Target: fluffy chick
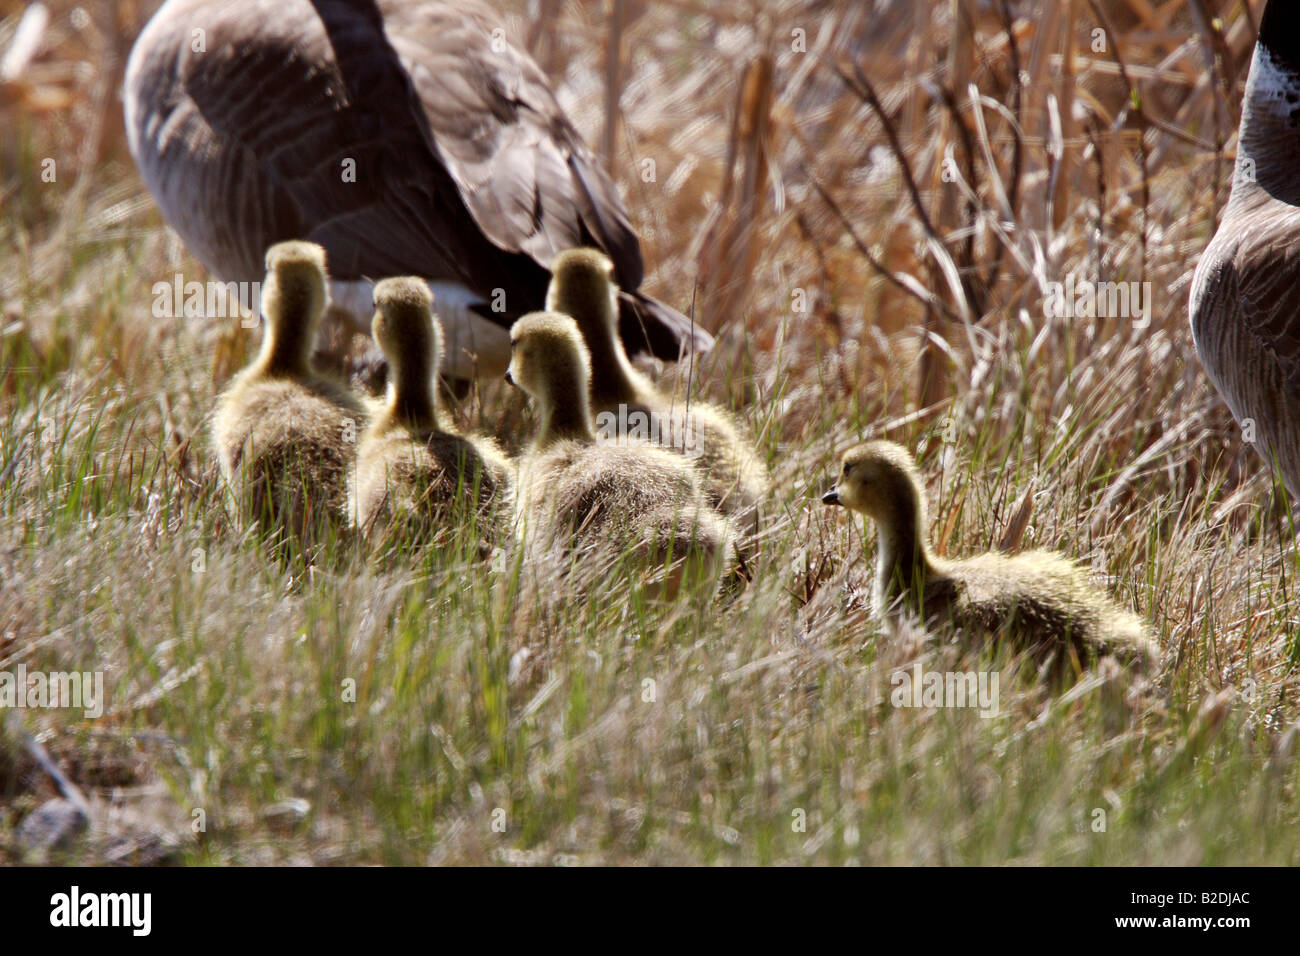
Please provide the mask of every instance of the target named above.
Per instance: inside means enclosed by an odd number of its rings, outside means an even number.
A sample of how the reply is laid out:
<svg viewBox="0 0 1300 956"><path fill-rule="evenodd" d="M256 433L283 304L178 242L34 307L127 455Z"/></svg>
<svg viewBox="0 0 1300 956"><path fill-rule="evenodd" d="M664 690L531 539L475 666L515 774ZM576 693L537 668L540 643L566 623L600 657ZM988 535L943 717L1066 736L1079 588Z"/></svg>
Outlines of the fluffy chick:
<svg viewBox="0 0 1300 956"><path fill-rule="evenodd" d="M598 432L609 438L630 432L692 459L699 468L710 502L735 519L747 534L757 531L757 507L767 488L767 473L750 444L741 438L737 427L726 411L704 402L692 401L688 406L665 395L629 362L619 334L618 289L613 279L614 269L608 257L595 249L572 249L559 253L552 263L553 276L547 293L547 309L574 317L591 356L590 398Z"/></svg>
<svg viewBox="0 0 1300 956"><path fill-rule="evenodd" d="M218 399L211 431L221 470L232 492L249 515L268 529L285 529L299 538L345 516L346 476L354 456L357 433L367 419L363 403L343 384L317 372L310 361L317 330L328 303L325 251L316 244L295 241L276 244L267 251L261 307L266 326L259 354L251 364L234 377Z"/></svg>
<svg viewBox="0 0 1300 956"><path fill-rule="evenodd" d="M1072 660L1082 665L1107 654L1142 667L1153 663L1157 648L1141 621L1092 586L1084 569L1058 554L1039 550L1012 555L989 553L962 560L946 560L933 554L926 539L926 495L914 461L908 450L892 442L876 441L852 448L842 457L842 467L834 486L823 498L824 503L843 506L874 519L879 532L873 604L887 618L910 612L932 629L949 626L983 638L1006 637L1030 652L1035 659L1061 668Z"/></svg>
<svg viewBox="0 0 1300 956"><path fill-rule="evenodd" d="M494 504L508 503L513 466L491 438L460 434L440 408L435 381L443 346L441 325L432 310L433 300L427 284L419 278L385 278L375 286L372 334L385 355L390 370L385 401L360 439L353 478L349 487L349 519L367 534L381 527L390 535L401 529L403 539L415 543L425 542L452 518L477 513L488 518Z"/></svg>
<svg viewBox="0 0 1300 956"><path fill-rule="evenodd" d="M511 329L511 360L507 378L534 399L540 414L540 426L521 466L516 506L517 526L531 548L570 550L573 546L612 547L617 553L628 547L651 566L700 555L718 575L733 543L730 524L708 505L690 463L651 444L599 444L592 422L589 401L590 359L573 318L555 313L534 313L519 319ZM664 592L671 595L680 581L680 568L664 580Z"/></svg>

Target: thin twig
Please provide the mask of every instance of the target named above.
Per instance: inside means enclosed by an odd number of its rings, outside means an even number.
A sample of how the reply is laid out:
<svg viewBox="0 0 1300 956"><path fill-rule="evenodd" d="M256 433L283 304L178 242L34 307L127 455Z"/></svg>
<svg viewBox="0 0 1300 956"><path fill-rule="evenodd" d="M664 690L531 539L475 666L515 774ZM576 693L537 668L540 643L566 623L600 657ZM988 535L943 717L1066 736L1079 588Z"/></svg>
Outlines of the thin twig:
<svg viewBox="0 0 1300 956"><path fill-rule="evenodd" d="M960 317L910 275L911 284L904 278L890 270L875 257L856 231L844 212L824 188L812 172L806 165L804 171L813 187L822 199L840 221L855 246L874 270L897 288L913 297L924 306L933 308L941 312L952 321L960 321Z"/></svg>
<svg viewBox="0 0 1300 956"><path fill-rule="evenodd" d="M974 191L977 180L977 172L974 147L970 131L962 116L958 105L951 89L940 84L934 91L948 112L951 120L957 131L965 159L967 180ZM967 198L966 207L968 232L963 251L960 273L965 277L976 271L975 254L976 229L979 218L979 204L973 191ZM985 291L968 284L968 280L963 278L963 286L971 301L975 315L983 315L986 307Z"/></svg>
<svg viewBox="0 0 1300 956"><path fill-rule="evenodd" d="M1111 46L1114 52L1114 58L1129 95L1130 106L1139 122L1139 146L1142 201L1142 228L1139 235L1140 251L1140 281L1145 281L1147 273L1147 250L1149 226L1150 186L1148 165L1149 153L1146 141L1146 131L1153 125L1144 108L1140 90L1132 81L1119 45L1119 36L1108 16L1096 0L1088 0L1089 5L1108 36L1112 39Z"/></svg>
<svg viewBox="0 0 1300 956"><path fill-rule="evenodd" d="M88 819L91 811L89 803L84 795L72 780L64 774L45 749L25 728L15 714L11 713L9 717L10 731L20 738L28 751L41 768L52 778L66 799L73 803Z"/></svg>
<svg viewBox="0 0 1300 956"><path fill-rule="evenodd" d="M855 63L852 77L837 63L834 68L847 88L867 104L880 120L891 150L899 164L912 205L927 236L933 239L940 238L921 198L918 186L912 173L909 160L902 147L893 123L870 82L859 66Z"/></svg>
<svg viewBox="0 0 1300 956"><path fill-rule="evenodd" d="M1023 137L1021 131L1023 124L1023 88L1021 80L1021 63L1018 46L1014 33L1014 23L1007 0L1000 0L999 7L1004 31L1007 39L1010 71L1012 79L1013 103L1012 109L1015 122L1012 127L1013 144L1012 167L1009 185L1006 191L1008 208L1012 215L1016 214L1023 169ZM993 258L984 280L984 289L991 293L996 286L1004 254L1004 246L996 243ZM990 176L1001 176L996 166L989 169Z"/></svg>
<svg viewBox="0 0 1300 956"><path fill-rule="evenodd" d="M972 305L972 295L969 286L969 277L962 274L953 261L942 236L938 232L924 205L908 158L902 147L895 127L869 80L858 64L854 63L852 77L838 63L833 67L847 87L873 110L881 123L891 150L897 160L913 207L917 214L940 272L950 277L950 284L957 286L952 290L963 315L957 316L957 321L973 320L977 314ZM947 309L944 314L951 315L953 310Z"/></svg>

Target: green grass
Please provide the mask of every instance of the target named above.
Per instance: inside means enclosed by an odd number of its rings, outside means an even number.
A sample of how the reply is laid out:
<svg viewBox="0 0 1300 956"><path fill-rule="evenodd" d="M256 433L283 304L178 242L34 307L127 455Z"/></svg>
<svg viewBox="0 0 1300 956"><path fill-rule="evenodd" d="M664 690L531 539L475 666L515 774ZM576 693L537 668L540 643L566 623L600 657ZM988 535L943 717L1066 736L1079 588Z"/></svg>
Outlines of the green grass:
<svg viewBox="0 0 1300 956"><path fill-rule="evenodd" d="M477 560L477 537L380 574L345 540L334 541L310 573L269 560L257 536L239 537L210 473L194 484L156 447L138 407L99 398L68 407L58 395L30 400L55 438L33 440L34 421L13 415L3 425L6 625L22 629L4 657L48 669L105 669L111 713L101 722L35 713L26 722L47 728L51 751L75 753L105 734L146 751L145 777L166 783L170 817L150 823L181 834L177 856L190 863L314 862L519 862L1208 863L1297 861L1295 766L1281 732L1292 697L1223 632L1235 622L1207 600L1182 652L1137 703L1121 705L1107 686L1086 687L1075 699L1053 698L1005 658L985 663L903 638L890 645L837 589L865 575L860 528L822 513L814 495L830 468L777 468L769 531L747 590L719 600L702 584L666 605L645 600L634 567L568 581L502 554L494 567ZM1179 567L1161 559L1179 529L1175 502L1155 498L1109 562L1120 594L1143 608L1171 649L1177 612L1157 599ZM995 534L993 497L1014 500L1028 476L1007 456L1008 437L987 429L969 435L974 461L958 459L946 497L964 500L955 552ZM902 710L889 704L890 674L919 655L928 669L998 668L1003 679L1000 715L987 721L966 710ZM1039 459L1062 462L1057 496L1099 496L1116 469L1105 461L1081 475L1071 452L1097 424L1076 420ZM1256 701L1233 698L1213 733L1192 733L1202 696L1222 683L1225 656L1260 676ZM1076 545L1081 533L1067 506L1036 519L1043 544ZM275 825L265 810L288 797L306 800L312 809L294 833ZM835 566L801 608L799 555ZM1255 581L1260 613L1282 615L1273 582ZM845 429L830 407L815 431L828 437ZM195 809L204 811L206 832L189 832ZM1106 832L1093 832L1095 811L1105 811ZM1241 534L1266 539L1266 528L1246 526Z"/></svg>
<svg viewBox="0 0 1300 956"><path fill-rule="evenodd" d="M1296 552L1287 511L1198 368L1186 325L1183 280L1205 239L1210 194L1200 160L1174 151L1153 174L1163 236L1145 265L1161 293L1152 328L1141 334L1107 320L1052 321L1011 291L972 337L952 329L939 410L923 414L915 315L863 266L812 197L768 217L751 300L693 371L696 395L729 404L757 439L774 481L748 586L721 592L696 581L670 602L647 597L631 564L561 573L505 550L481 560L474 528L442 547L376 561L342 535L312 561L274 559L231 511L207 442L207 419L233 355L252 354L227 321L152 318L150 284L177 271L202 279L201 267L173 249L146 203L108 234L89 225L141 189L122 153L106 146L90 188L69 207L39 182L39 161L68 135L57 123L10 109L19 148L4 153L4 202L20 210L0 230L0 670L103 670L109 702L99 721L65 710L17 714L94 804L94 827L59 859L194 863L1298 864ZM1147 684L1090 677L1053 695L1004 650L989 659L911 631L881 632L865 607L873 533L818 501L848 443L884 435L916 449L931 497L931 532L950 556L996 548L1029 510L1014 545L1061 549L1095 570L1095 580L1150 621L1165 661ZM997 670L999 713L893 706L891 676L921 660L926 670ZM689 302L679 277L707 164L680 197L659 196L641 215L655 291ZM15 834L24 816L55 790L0 720L0 862L22 860ZM873 242L887 243L901 192L854 191L827 168L859 162L853 123L827 130L817 161ZM487 383L464 404L460 418L518 448L532 420L500 383ZM653 125L653 98L626 118L643 148L670 154L676 130ZM1090 262L1082 202L1053 276ZM1131 234L1116 233L1105 248L1116 273L1136 268ZM820 309L791 314L789 287L814 289ZM695 50L663 50L665 61L712 70ZM797 239L792 213L809 215L816 242Z"/></svg>

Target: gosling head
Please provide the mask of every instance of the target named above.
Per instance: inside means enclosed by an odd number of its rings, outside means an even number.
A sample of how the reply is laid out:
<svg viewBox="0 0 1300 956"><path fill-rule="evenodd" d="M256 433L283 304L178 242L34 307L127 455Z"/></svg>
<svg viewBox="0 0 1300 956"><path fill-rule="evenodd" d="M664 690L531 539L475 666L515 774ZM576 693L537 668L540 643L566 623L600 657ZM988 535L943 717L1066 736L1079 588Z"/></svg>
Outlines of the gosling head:
<svg viewBox="0 0 1300 956"><path fill-rule="evenodd" d="M573 319L558 313L542 312L527 314L511 327L511 359L505 380L522 390L537 402L542 412L542 426L537 441L541 445L560 438L590 439L592 435L588 391L591 372L590 356Z"/></svg>
<svg viewBox="0 0 1300 956"><path fill-rule="evenodd" d="M606 255L595 249L579 248L564 251L555 256L551 266L553 275L547 294L546 307L548 311L563 313L574 318L587 341L616 332L619 310L613 263Z"/></svg>
<svg viewBox="0 0 1300 956"><path fill-rule="evenodd" d="M266 252L266 276L262 291L262 313L274 329L281 329L291 325L307 329L313 328L327 308L329 300L327 287L325 250L317 244L300 241L289 241L272 245ZM310 340L303 342L303 348L311 348Z"/></svg>
<svg viewBox="0 0 1300 956"><path fill-rule="evenodd" d="M440 360L443 347L442 328L433 313L433 297L426 282L416 277L396 277L382 280L375 285L373 295L375 310L372 321L372 334L393 368L417 366L432 371Z"/></svg>
<svg viewBox="0 0 1300 956"><path fill-rule="evenodd" d="M526 315L515 322L510 331L511 359L505 379L539 401L552 400L571 390L579 395L585 395L590 373L590 358L574 320L569 316L551 312L537 312Z"/></svg>
<svg viewBox="0 0 1300 956"><path fill-rule="evenodd" d="M879 521L894 522L911 519L922 502L922 484L912 455L900 445L886 441L875 441L850 448L842 457L841 470L832 489L823 496L822 501L827 504L844 506Z"/></svg>

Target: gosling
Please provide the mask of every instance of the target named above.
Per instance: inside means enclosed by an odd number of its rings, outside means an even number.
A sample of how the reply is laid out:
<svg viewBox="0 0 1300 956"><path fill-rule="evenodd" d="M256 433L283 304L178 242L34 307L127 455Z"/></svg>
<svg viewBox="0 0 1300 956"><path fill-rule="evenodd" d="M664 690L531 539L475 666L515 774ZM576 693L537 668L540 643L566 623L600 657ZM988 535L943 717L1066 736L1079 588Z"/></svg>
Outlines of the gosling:
<svg viewBox="0 0 1300 956"><path fill-rule="evenodd" d="M751 534L757 531L757 506L767 489L767 472L752 449L739 435L736 426L723 410L702 402L692 402L688 409L664 395L628 361L619 332L618 289L613 279L614 267L609 258L595 249L570 249L557 255L552 264L553 276L547 293L547 310L573 316L590 353L592 371L590 396L600 433L606 437L642 429L650 440L695 460L711 504L736 518L737 524Z"/></svg>
<svg viewBox="0 0 1300 956"><path fill-rule="evenodd" d="M681 583L684 559L699 557L712 576L719 577L732 544L731 524L708 505L693 467L683 459L651 444L598 444L590 412L589 393L591 361L573 318L555 313L532 313L518 320L511 329L511 359L506 379L532 397L541 414L538 431L521 465L516 500L516 525L529 548L569 550L574 545L629 547L638 559L652 565L672 562L661 592L670 597Z"/></svg>
<svg viewBox="0 0 1300 956"><path fill-rule="evenodd" d="M346 505L346 477L355 453L357 434L367 417L361 401L343 384L315 371L311 361L317 330L328 303L325 251L313 243L293 241L273 245L267 252L261 308L266 323L259 356L233 379L218 399L212 426L212 437L223 476L238 501L267 531L288 531L300 540L344 519Z"/></svg>
<svg viewBox="0 0 1300 956"><path fill-rule="evenodd" d="M932 628L951 625L970 635L991 638L1005 636L1015 641L1039 663L1050 662L1059 670L1074 661L1081 665L1106 655L1143 668L1155 661L1155 645L1140 620L1093 590L1083 569L1057 553L1038 551L1009 555L990 553L962 560L945 560L932 554L926 539L926 500L914 460L907 450L893 442L875 441L852 448L842 457L842 471L822 502L865 514L876 522L879 534L874 595L875 608L887 619L910 613Z"/></svg>
<svg viewBox="0 0 1300 956"><path fill-rule="evenodd" d="M415 277L382 279L375 287L372 335L386 357L390 371L385 402L360 439L353 480L349 482L349 520L366 535L381 528L417 545L427 540L461 504L469 506L467 513L490 518L491 506L509 499L511 470L510 461L492 439L459 433L441 410L434 378L441 363L444 338L427 283Z"/></svg>

